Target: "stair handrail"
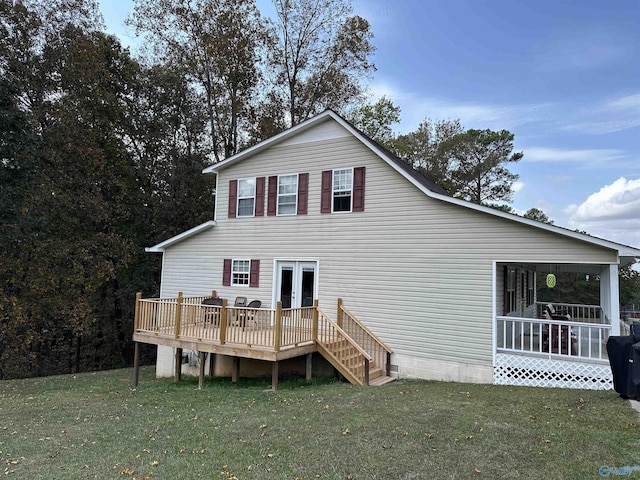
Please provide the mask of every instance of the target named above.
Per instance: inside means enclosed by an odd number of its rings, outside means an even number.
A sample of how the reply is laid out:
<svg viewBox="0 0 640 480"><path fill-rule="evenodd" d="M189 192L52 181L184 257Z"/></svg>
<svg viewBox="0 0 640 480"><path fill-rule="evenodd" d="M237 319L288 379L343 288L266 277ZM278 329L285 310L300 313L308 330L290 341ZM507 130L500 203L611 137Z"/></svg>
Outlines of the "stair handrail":
<svg viewBox="0 0 640 480"><path fill-rule="evenodd" d="M371 361L373 360L371 356L352 338L339 326L319 308L317 308L318 313L330 324L347 339L352 346L368 360ZM320 343L325 344L318 340L316 340Z"/></svg>
<svg viewBox="0 0 640 480"><path fill-rule="evenodd" d="M340 310L344 313L355 323L363 330L377 343L385 350L389 353L393 353L393 351L372 332L364 325L357 319L357 317L350 312L342 305L340 305Z"/></svg>

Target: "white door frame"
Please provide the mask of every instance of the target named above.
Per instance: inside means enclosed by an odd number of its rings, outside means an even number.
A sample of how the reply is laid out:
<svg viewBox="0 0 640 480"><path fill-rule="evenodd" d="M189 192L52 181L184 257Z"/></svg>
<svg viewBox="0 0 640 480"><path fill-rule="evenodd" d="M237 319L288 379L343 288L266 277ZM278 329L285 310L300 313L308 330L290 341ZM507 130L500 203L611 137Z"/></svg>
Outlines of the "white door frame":
<svg viewBox="0 0 640 480"><path fill-rule="evenodd" d="M275 308L277 302L280 298L281 291L282 271L284 267L292 270L292 293L291 304L292 308L300 308L302 300L302 287L303 273L304 269L312 268L314 272L313 299L317 298L319 280L319 262L315 259L298 259L294 260L288 259L274 259L274 273L272 297L272 308Z"/></svg>

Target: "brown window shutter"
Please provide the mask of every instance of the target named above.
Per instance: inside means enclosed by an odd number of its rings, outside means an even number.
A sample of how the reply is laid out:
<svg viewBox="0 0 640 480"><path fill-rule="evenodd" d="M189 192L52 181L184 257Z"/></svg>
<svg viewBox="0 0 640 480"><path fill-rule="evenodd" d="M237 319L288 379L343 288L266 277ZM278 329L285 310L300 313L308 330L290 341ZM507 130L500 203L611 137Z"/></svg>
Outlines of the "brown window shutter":
<svg viewBox="0 0 640 480"><path fill-rule="evenodd" d="M277 202L278 180L278 176L270 176L268 186L268 202L267 215L272 216L276 216Z"/></svg>
<svg viewBox="0 0 640 480"><path fill-rule="evenodd" d="M309 173L303 173L298 175L298 198L297 215L307 215L308 191Z"/></svg>
<svg viewBox="0 0 640 480"><path fill-rule="evenodd" d="M331 213L332 209L331 207L332 201L332 170L322 172L321 199L321 213Z"/></svg>
<svg viewBox="0 0 640 480"><path fill-rule="evenodd" d="M255 216L264 216L264 206L265 184L265 177L259 177L256 179L255 206Z"/></svg>
<svg viewBox="0 0 640 480"><path fill-rule="evenodd" d="M353 206L352 211L356 212L360 212L364 211L365 178L365 167L358 167L354 168L353 199Z"/></svg>
<svg viewBox="0 0 640 480"><path fill-rule="evenodd" d="M224 259L223 272L223 281L222 279L223 286L230 286L231 282L231 281L232 259Z"/></svg>
<svg viewBox="0 0 640 480"><path fill-rule="evenodd" d="M237 196L238 180L229 180L229 192L228 215L229 218L235 218L236 216L237 200Z"/></svg>
<svg viewBox="0 0 640 480"><path fill-rule="evenodd" d="M259 284L259 280L260 260L255 259L250 260L250 275L249 286L258 288Z"/></svg>

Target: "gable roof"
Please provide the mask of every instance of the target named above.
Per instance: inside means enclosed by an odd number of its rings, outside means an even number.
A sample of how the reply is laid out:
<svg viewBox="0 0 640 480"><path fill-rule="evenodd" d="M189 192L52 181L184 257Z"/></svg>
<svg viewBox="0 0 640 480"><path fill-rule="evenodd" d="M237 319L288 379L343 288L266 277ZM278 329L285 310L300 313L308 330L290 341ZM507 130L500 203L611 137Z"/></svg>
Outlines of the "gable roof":
<svg viewBox="0 0 640 480"><path fill-rule="evenodd" d="M168 247L172 245L180 242L188 238L196 235L215 226L217 222L213 221L208 221L190 229L166 240L151 247L145 248L145 252L150 253L161 253Z"/></svg>
<svg viewBox="0 0 640 480"><path fill-rule="evenodd" d="M511 221L523 224L617 251L622 264L633 263L635 258L640 258L640 249L586 234L579 233L565 228L525 218L518 215L504 212L493 208L454 198L448 195L445 190L359 130L335 112L331 110L327 110L297 125L238 153L224 160L203 169L203 173L216 173L257 154L313 127L329 119L333 119L397 172L429 197L465 208L478 211ZM161 244L156 245L153 249L173 239L169 239Z"/></svg>

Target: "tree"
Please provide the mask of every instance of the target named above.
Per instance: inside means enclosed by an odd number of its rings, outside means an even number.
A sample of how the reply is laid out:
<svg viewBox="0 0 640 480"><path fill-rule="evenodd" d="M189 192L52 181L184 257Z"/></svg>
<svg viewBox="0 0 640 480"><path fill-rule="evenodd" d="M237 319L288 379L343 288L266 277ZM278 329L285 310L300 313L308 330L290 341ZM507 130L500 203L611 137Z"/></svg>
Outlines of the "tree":
<svg viewBox="0 0 640 480"><path fill-rule="evenodd" d="M356 107L349 112L347 118L350 122L368 136L385 147L390 146L394 138L394 134L391 126L400 122L400 108L385 96L383 96L374 103L369 103Z"/></svg>
<svg viewBox="0 0 640 480"><path fill-rule="evenodd" d="M523 216L526 218L534 220L545 223L552 224L554 223L543 211L537 208L533 207L526 212Z"/></svg>
<svg viewBox="0 0 640 480"><path fill-rule="evenodd" d="M444 120L434 121L427 118L422 122L414 132L399 136L391 142L390 149L401 158L408 162L411 166L427 176L440 186L450 193L452 188L450 174L449 158L442 154L442 145L456 136L464 132L459 120Z"/></svg>
<svg viewBox="0 0 640 480"><path fill-rule="evenodd" d="M369 21L359 16L353 15L350 0L274 0L277 17L275 24L277 46L270 54L270 62L275 72L276 97L280 100L288 114L290 126L297 124L328 108L340 111L347 105L360 97L363 91L362 80L376 68L369 59L374 50Z"/></svg>
<svg viewBox="0 0 640 480"><path fill-rule="evenodd" d="M440 145L438 155L447 160L450 175L451 187L451 194L456 197L479 204L490 205L502 202L510 202L513 194L512 185L519 176L508 171L508 164L517 162L523 157L523 153L513 153L513 134L505 130L497 132L489 130L476 130L472 129L453 137Z"/></svg>
<svg viewBox="0 0 640 480"><path fill-rule="evenodd" d="M217 161L236 153L243 141L242 137L243 129L248 128L251 110L260 78L260 56L267 42L267 30L253 0L136 0L133 14L127 22L134 27L137 34L145 34L155 53L154 63L167 63L184 70L204 91L213 153Z"/></svg>

